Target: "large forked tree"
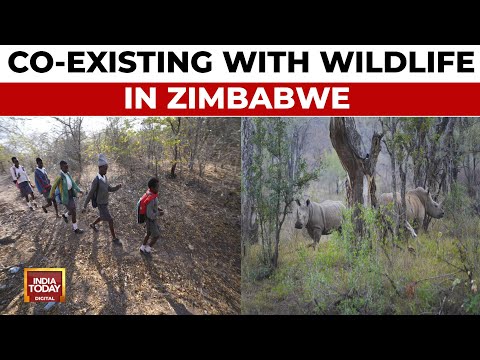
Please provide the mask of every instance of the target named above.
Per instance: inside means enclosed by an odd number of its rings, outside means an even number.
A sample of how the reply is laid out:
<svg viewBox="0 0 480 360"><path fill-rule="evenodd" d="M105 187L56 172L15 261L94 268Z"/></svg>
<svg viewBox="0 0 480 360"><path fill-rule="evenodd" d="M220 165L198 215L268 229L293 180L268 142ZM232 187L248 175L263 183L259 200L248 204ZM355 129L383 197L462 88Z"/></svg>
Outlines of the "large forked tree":
<svg viewBox="0 0 480 360"><path fill-rule="evenodd" d="M354 118L334 117L330 119L330 138L333 146L342 164L348 175L347 184L351 190L347 192L347 202L349 207L354 207L353 215L355 219L356 229L357 235L361 236L363 232L363 225L360 216L360 207L370 205L376 208L377 202L376 195L375 170L378 158L381 148L381 141L383 134L373 133L369 154L366 151L361 136L357 131Z"/></svg>

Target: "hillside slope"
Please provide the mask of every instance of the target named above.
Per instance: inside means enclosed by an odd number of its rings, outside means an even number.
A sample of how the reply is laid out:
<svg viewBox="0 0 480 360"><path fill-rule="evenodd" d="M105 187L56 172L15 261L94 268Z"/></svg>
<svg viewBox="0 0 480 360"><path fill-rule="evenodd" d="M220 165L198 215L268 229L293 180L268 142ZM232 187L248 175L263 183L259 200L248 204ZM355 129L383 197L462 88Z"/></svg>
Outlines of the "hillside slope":
<svg viewBox="0 0 480 360"><path fill-rule="evenodd" d="M138 252L145 233L143 226L136 224L134 208L137 200L146 189L148 174L131 174L115 177L115 170L108 173L111 185L123 184L122 189L110 195L110 211L115 220L115 229L124 246L112 245L107 223L101 223L99 232L95 233L87 226L97 217L97 210L90 207L87 213L79 215L78 223L86 232L78 236L71 231L71 224L55 218L53 206L47 215L39 208L32 212L26 206L8 176L0 176L0 314L7 314L196 314L239 314L240 307L240 181L234 169L208 169L204 179L183 178L171 179L161 176L159 203L166 212L159 222L162 234L151 257ZM66 302L55 306L49 311L44 310L45 304L23 303L23 271L10 275L7 268L21 263L26 267L66 267ZM45 200L34 190L39 207ZM76 209L83 206L84 197L79 197Z"/></svg>

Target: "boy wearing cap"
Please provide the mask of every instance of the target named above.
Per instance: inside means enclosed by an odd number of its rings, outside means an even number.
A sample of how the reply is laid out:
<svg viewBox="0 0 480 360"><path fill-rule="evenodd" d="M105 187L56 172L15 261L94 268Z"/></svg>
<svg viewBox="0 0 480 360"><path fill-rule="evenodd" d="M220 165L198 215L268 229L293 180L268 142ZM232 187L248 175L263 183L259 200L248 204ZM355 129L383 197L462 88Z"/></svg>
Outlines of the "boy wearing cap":
<svg viewBox="0 0 480 360"><path fill-rule="evenodd" d="M99 154L98 164L99 172L92 182L91 188L85 200L82 212L83 214L85 212L88 204L92 198L97 200L96 201L99 212L99 216L90 226L96 233L98 230L97 224L102 221L108 221L113 243L115 244L122 245L115 233L113 219L109 211L108 206L109 193L117 191L121 188L121 184L113 187L109 185L106 175L108 168L108 164L104 154Z"/></svg>

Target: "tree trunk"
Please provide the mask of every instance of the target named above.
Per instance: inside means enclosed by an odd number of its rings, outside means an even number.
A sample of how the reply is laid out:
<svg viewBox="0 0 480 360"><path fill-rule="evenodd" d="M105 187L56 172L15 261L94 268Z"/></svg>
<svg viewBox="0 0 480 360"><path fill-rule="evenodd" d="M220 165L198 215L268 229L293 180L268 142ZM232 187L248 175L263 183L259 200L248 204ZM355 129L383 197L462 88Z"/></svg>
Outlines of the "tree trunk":
<svg viewBox="0 0 480 360"><path fill-rule="evenodd" d="M398 231L400 227L400 222L398 205L396 200L397 192L396 168L396 153L394 148L393 148L390 154L391 166L392 188L393 192L394 206L394 213L395 227L393 233L394 231L394 238L398 238Z"/></svg>
<svg viewBox="0 0 480 360"><path fill-rule="evenodd" d="M455 171L456 172L458 157L457 155L455 139L453 135L454 128L457 121L457 118L452 118L449 123L446 131L445 138L445 145L446 153L444 159L444 166L446 175L445 182L443 188L444 193L450 193L452 185L455 181L456 177Z"/></svg>
<svg viewBox="0 0 480 360"><path fill-rule="evenodd" d="M394 210L395 222L395 229L393 230L393 234L395 238L398 236L398 231L400 228L400 215L399 217L400 212L398 207L397 198L397 174L396 170L397 168L397 163L395 147L393 147L390 154L390 165L392 169L392 180L393 200L394 198L393 206ZM395 136L395 134L391 135Z"/></svg>
<svg viewBox="0 0 480 360"><path fill-rule="evenodd" d="M83 164L82 160L83 160L82 156L81 141L81 137L79 132L78 136L77 149L78 156L79 172L79 177L80 179L83 172Z"/></svg>
<svg viewBox="0 0 480 360"><path fill-rule="evenodd" d="M424 119L418 119L416 124L415 147L416 156L412 156L413 166L413 177L414 187L424 187L426 173L425 170L426 155L423 151L426 147L426 142L428 129L424 125Z"/></svg>
<svg viewBox="0 0 480 360"><path fill-rule="evenodd" d="M453 136L453 132L455 123L455 119L448 117L444 117L442 118L438 118L433 135L433 137L430 142L428 167L426 181L426 185L431 194L433 199L436 201L444 183L447 175L447 168L441 164L445 164L445 158L449 154L442 149L446 149L449 142ZM427 231L431 220L430 216L426 215L423 224L424 231Z"/></svg>
<svg viewBox="0 0 480 360"><path fill-rule="evenodd" d="M190 157L189 166L188 164L189 171L193 171L195 159L197 156L198 151L199 133L202 126L203 120L199 119L195 121L195 133L193 146L190 150Z"/></svg>
<svg viewBox="0 0 480 360"><path fill-rule="evenodd" d="M349 207L354 207L353 216L355 224L356 232L358 238L363 237L363 223L360 217L361 207L369 205L365 203L370 201L370 205L376 206L377 202L376 196L374 192L376 188L375 181L375 168L381 148L381 140L383 134L374 133L369 154L365 152L362 140L360 135L356 129L354 118L334 117L330 121L330 138L333 146L338 155L343 167L346 171L348 175L348 184L351 190L351 196L347 201ZM369 197L366 202L363 195L365 186L368 186Z"/></svg>
<svg viewBox="0 0 480 360"><path fill-rule="evenodd" d="M245 256L245 247L249 244L258 242L258 227L255 220L255 203L252 188L252 178L253 174L252 169L254 153L254 146L252 140L254 133L254 125L252 119L248 117L243 117L241 124L241 131L242 135L241 140L241 162L242 172L241 210L242 248L242 255Z"/></svg>
<svg viewBox="0 0 480 360"><path fill-rule="evenodd" d="M172 121L170 121L170 125L175 139L176 140L174 146L174 160L173 164L171 168L170 175L172 178L176 178L176 173L175 173L178 161L178 143L177 143L179 132L180 134L181 122L181 117L180 117L178 118L177 119L177 126L174 125Z"/></svg>
<svg viewBox="0 0 480 360"><path fill-rule="evenodd" d="M273 267L275 270L278 266L279 250L280 233L281 232L277 230L275 233L275 244L273 257L272 262Z"/></svg>
<svg viewBox="0 0 480 360"><path fill-rule="evenodd" d="M406 157L406 159L401 163L399 165L400 182L401 190L400 194L401 196L401 207L399 217L399 224L403 224L407 221L406 200L406 187L407 169L406 171L408 161L408 157ZM396 199L396 195L394 195L394 199Z"/></svg>
<svg viewBox="0 0 480 360"><path fill-rule="evenodd" d="M175 178L176 176L176 172L175 174L177 163L175 162L172 166L170 172L170 176L171 178Z"/></svg>
<svg viewBox="0 0 480 360"><path fill-rule="evenodd" d="M382 129L384 133L388 133L390 135L384 141L388 153L390 157L391 174L391 178L392 190L394 202L393 209L394 207L394 215L395 226L393 230L393 235L395 239L398 238L398 235L400 227L400 219L399 215L400 211L400 207L397 201L397 179L396 175L397 161L397 150L395 144L395 140L397 132L397 125L400 119L391 117L390 118L380 121L382 125Z"/></svg>
<svg viewBox="0 0 480 360"><path fill-rule="evenodd" d="M473 156L473 170L472 181L474 188L473 195L476 199L477 195L476 180L476 158L474 154Z"/></svg>
<svg viewBox="0 0 480 360"><path fill-rule="evenodd" d="M281 204L280 199L280 189L278 188L274 190L277 194L276 198L277 200L276 204L275 229L275 246L273 260L273 267L276 269L278 265L279 246L280 236L280 230L281 228L279 216L280 208ZM276 152L278 157L278 162L282 164L282 158L281 143L282 139L281 137L282 133L279 131L277 134L277 143L278 147ZM278 166L276 180L280 181L282 177L282 170L280 166ZM272 165L274 162L272 158Z"/></svg>
<svg viewBox="0 0 480 360"><path fill-rule="evenodd" d="M384 134L379 134L375 132L372 137L370 152L370 156L365 163L366 167L366 173L368 182L368 186L370 199L370 203L372 207L377 207L378 202L376 196L376 183L375 179L376 171L376 166L381 149L381 141Z"/></svg>

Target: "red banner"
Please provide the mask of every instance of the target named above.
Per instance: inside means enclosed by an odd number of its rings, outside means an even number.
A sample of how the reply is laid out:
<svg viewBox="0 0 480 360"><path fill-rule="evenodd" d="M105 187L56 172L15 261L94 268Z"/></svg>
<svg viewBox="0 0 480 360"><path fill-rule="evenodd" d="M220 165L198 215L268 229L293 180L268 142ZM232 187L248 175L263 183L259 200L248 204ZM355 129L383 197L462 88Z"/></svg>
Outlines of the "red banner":
<svg viewBox="0 0 480 360"><path fill-rule="evenodd" d="M480 116L480 83L217 83L1 83L0 88L0 116Z"/></svg>

